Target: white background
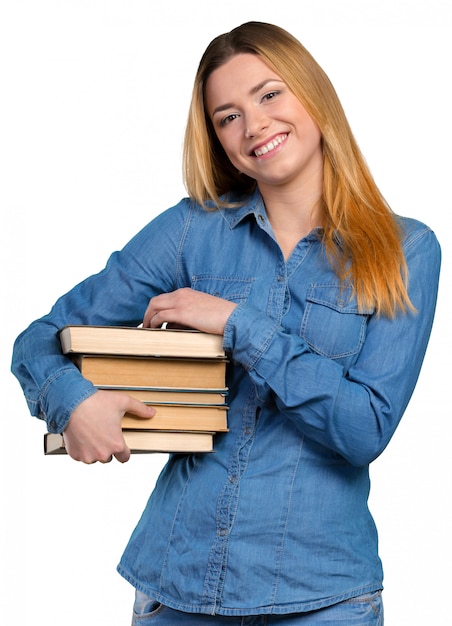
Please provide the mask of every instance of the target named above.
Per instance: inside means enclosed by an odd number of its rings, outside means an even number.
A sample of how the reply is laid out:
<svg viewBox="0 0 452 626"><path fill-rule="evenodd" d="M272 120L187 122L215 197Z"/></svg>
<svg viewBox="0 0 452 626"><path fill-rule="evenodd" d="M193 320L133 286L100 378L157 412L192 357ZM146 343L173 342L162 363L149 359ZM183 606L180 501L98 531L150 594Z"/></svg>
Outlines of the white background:
<svg viewBox="0 0 452 626"><path fill-rule="evenodd" d="M436 322L418 387L401 425L385 454L372 465L373 490L370 504L380 530L381 553L385 567L387 625L444 624L449 614L451 543L451 440L450 365L451 251L450 214L451 155L451 12L449 0L258 0L179 0L160 3L147 0L8 0L0 8L0 71L1 333L1 486L0 623L5 624L43 623L47 626L129 625L134 590L116 572L116 564L166 457L159 455L133 458L128 464L84 466L67 458L42 456L43 423L30 417L18 383L8 371L13 340L32 320L46 313L56 298L80 280L102 268L110 252L123 246L147 221L185 195L181 180L181 146L192 82L201 53L213 37L249 19L274 22L295 34L321 63L337 89L359 143L379 185L395 211L427 222L437 233L443 248L443 270Z"/></svg>

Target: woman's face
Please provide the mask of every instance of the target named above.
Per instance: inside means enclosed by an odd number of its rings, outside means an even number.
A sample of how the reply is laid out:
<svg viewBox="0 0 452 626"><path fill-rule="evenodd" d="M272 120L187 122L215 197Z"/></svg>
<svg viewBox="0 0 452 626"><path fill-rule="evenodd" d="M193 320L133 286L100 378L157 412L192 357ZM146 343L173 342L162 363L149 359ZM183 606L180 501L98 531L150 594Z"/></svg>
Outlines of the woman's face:
<svg viewBox="0 0 452 626"><path fill-rule="evenodd" d="M319 186L323 178L323 160L320 130L300 102L278 75L256 54L238 54L214 71L209 77L206 84L206 106L217 136L232 164L241 172L256 180L261 191L268 186L278 186L284 189L307 184Z"/></svg>

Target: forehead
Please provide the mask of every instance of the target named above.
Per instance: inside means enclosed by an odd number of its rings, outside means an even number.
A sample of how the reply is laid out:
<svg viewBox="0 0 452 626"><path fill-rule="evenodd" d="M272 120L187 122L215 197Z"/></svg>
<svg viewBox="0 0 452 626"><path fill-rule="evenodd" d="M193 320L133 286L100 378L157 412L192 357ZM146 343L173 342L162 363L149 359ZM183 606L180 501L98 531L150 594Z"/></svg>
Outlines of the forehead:
<svg viewBox="0 0 452 626"><path fill-rule="evenodd" d="M265 63L263 59L257 55L240 53L232 57L210 74L205 86L206 104L209 111L219 104L223 104L221 100L230 101L231 97L238 97L252 94L254 89L265 81L277 80L282 81L281 77Z"/></svg>

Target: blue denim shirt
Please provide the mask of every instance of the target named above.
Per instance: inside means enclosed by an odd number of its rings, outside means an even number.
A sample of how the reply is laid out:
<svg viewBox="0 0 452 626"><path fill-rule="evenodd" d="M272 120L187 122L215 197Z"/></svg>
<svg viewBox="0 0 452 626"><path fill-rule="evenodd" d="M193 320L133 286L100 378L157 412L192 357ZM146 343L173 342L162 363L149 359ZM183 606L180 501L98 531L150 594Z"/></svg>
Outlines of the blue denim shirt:
<svg viewBox="0 0 452 626"><path fill-rule="evenodd" d="M376 529L367 505L369 490L369 463L383 451L395 431L416 384L433 321L441 253L432 230L415 220L400 218L404 234L403 244L409 270L409 293L418 313L398 314L394 320L376 316L372 310L359 311L351 291L341 291L316 231L302 239L286 262L276 242L258 192L242 208L207 212L186 199L153 220L122 251L114 253L103 271L80 284L56 303L49 315L33 323L17 340L12 369L22 384L31 412L47 421L49 431L63 431L73 409L95 389L61 353L55 332L65 324L139 325L151 296L188 286L238 303L226 325L223 344L229 355L229 432L217 435L214 454L170 456L122 557L118 571L137 588L176 610L233 615L310 611L382 587L382 567L378 554Z"/></svg>

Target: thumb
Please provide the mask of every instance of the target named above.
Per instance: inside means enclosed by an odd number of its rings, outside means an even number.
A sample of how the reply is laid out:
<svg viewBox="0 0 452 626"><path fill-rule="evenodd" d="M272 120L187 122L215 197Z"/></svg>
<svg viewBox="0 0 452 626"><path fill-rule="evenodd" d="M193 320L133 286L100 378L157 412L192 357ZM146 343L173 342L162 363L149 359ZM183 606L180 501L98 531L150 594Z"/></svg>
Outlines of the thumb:
<svg viewBox="0 0 452 626"><path fill-rule="evenodd" d="M128 398L128 402L125 408L127 413L140 418L150 418L154 416L156 412L155 408L144 403L130 396Z"/></svg>

